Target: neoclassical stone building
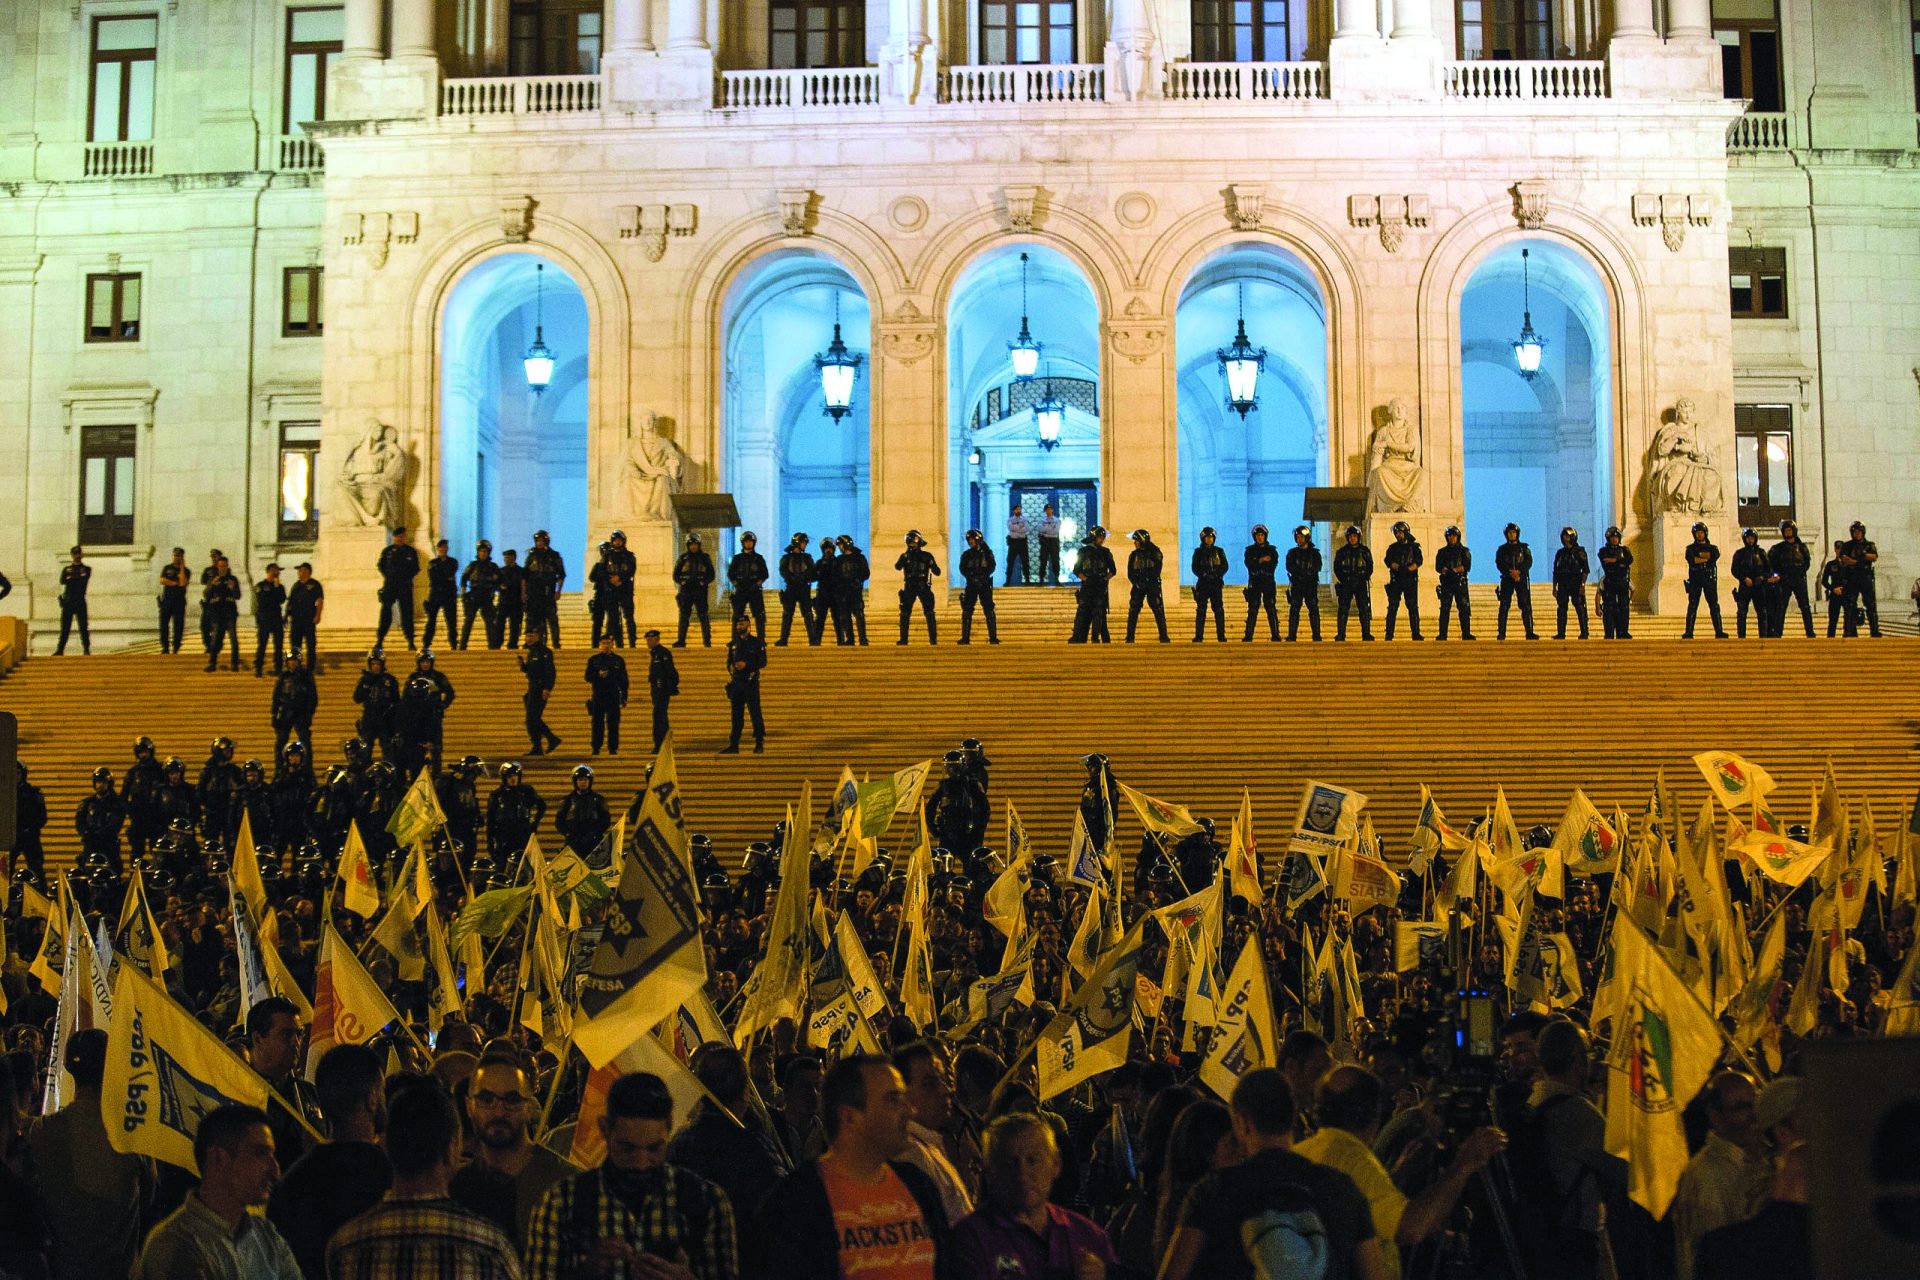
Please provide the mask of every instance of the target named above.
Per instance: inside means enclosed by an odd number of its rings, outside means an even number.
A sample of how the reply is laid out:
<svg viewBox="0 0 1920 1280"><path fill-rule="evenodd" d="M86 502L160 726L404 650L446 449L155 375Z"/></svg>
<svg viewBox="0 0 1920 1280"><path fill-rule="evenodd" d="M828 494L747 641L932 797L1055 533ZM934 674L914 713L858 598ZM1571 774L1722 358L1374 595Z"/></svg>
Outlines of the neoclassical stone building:
<svg viewBox="0 0 1920 1280"><path fill-rule="evenodd" d="M53 621L58 567L76 540L93 560L96 627L144 629L167 549L223 547L242 573L309 558L329 587L331 621L371 619L373 564L390 514L466 559L476 538L525 549L534 526L550 527L578 585L589 547L614 526L629 532L655 602L684 528L665 518L667 495L729 494L771 558L793 532L852 535L872 552L878 591L910 527L947 563L972 525L999 540L1010 509L1152 531L1181 561L1206 523L1236 549L1255 520L1286 536L1309 488L1364 489L1386 431L1410 444L1368 527L1408 518L1431 548L1458 521L1488 569L1500 525L1517 519L1544 560L1560 525L1624 528L1643 604L1673 608L1676 531L1704 516L1729 552L1741 526L1793 517L1816 546L1861 517L1880 542L1883 598L1920 565L1913 504L1920 341L1920 199L1914 77L1916 17L1901 0L1276 0L1250 7L1203 0L354 0L342 7L251 1L28 0L0 53L0 308L18 350L0 371L0 563L19 588L0 608ZM1265 357L1254 404L1231 405L1221 354L1240 326ZM825 414L819 365L837 334L857 367L848 403ZM555 361L544 393L529 390L522 359L537 341ZM1017 372L1019 333L1040 344L1033 379ZM1521 328L1545 340L1521 369Z"/></svg>

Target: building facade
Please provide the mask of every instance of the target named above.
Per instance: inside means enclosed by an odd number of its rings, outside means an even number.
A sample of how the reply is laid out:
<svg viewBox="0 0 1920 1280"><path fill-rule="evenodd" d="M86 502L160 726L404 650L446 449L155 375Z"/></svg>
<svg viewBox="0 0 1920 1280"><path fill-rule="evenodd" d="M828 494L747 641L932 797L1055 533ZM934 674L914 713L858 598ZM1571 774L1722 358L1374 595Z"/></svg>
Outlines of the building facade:
<svg viewBox="0 0 1920 1280"><path fill-rule="evenodd" d="M269 560L314 562L336 623L372 620L374 560L392 522L468 557L477 538L525 549L534 526L552 529L577 587L592 543L620 526L640 556L642 596L664 607L670 559L698 515L674 520L673 497L729 493L771 560L792 532L854 535L886 591L904 533L918 528L945 565L974 525L997 547L1011 509L1154 533L1180 563L1205 524L1233 551L1259 520L1284 544L1309 487L1367 492L1369 540L1406 518L1430 549L1461 522L1485 572L1505 522L1520 522L1544 565L1564 523L1591 545L1616 524L1636 551L1636 597L1671 612L1685 527L1703 517L1729 553L1741 526L1793 518L1816 545L1861 518L1880 545L1883 596L1920 567L1911 491L1919 465L1920 219L1912 0L1335 0L606 0L350 0L344 5L40 0L17 7L1 60L0 307L18 351L0 375L0 554L17 591L0 609L55 623L58 568L77 541L92 560L95 628L145 631L167 550L222 548L253 579ZM1254 404L1231 405L1221 354L1241 327L1264 355ZM822 413L822 369L837 335L855 368L847 404ZM554 361L544 393L529 390L522 358L537 341ZM1019 376L1019 332L1040 346L1032 379ZM1523 327L1543 340L1523 373L1515 341Z"/></svg>

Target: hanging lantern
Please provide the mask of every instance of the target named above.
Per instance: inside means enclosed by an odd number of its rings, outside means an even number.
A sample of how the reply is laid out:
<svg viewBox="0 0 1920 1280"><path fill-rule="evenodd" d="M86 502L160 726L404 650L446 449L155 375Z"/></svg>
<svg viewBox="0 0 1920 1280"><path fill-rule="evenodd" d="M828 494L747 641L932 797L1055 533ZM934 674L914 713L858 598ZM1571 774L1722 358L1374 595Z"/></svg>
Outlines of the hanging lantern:
<svg viewBox="0 0 1920 1280"><path fill-rule="evenodd" d="M1217 359L1227 385L1227 405L1244 419L1258 405L1257 394L1259 376L1263 372L1266 358L1266 348L1254 348L1247 335L1244 320L1244 283L1239 288L1237 333L1232 344L1217 351Z"/></svg>
<svg viewBox="0 0 1920 1280"><path fill-rule="evenodd" d="M851 411L853 393L858 369L863 362L863 357L849 351L842 338L840 318L840 294L837 288L834 294L834 320L832 340L826 350L814 357L824 401L823 412L838 423Z"/></svg>
<svg viewBox="0 0 1920 1280"><path fill-rule="evenodd" d="M1531 324L1530 305L1530 251L1523 248L1523 325L1519 335L1512 345L1518 371L1525 380L1532 381L1540 371L1546 340L1537 333Z"/></svg>
<svg viewBox="0 0 1920 1280"><path fill-rule="evenodd" d="M1039 445L1049 453L1058 446L1065 421L1065 406L1055 393L1049 377L1045 385L1045 395L1034 405L1033 414Z"/></svg>
<svg viewBox="0 0 1920 1280"><path fill-rule="evenodd" d="M1029 255L1023 251L1021 255L1021 272L1022 306L1020 330L1016 338L1007 344L1015 379L1022 382L1031 381L1037 373L1042 345L1032 337L1029 326L1028 311L1028 271Z"/></svg>
<svg viewBox="0 0 1920 1280"><path fill-rule="evenodd" d="M543 340L543 287L544 263L536 264L536 332L534 341L523 356L524 374L529 388L536 397L542 394L550 384L555 365L555 358Z"/></svg>

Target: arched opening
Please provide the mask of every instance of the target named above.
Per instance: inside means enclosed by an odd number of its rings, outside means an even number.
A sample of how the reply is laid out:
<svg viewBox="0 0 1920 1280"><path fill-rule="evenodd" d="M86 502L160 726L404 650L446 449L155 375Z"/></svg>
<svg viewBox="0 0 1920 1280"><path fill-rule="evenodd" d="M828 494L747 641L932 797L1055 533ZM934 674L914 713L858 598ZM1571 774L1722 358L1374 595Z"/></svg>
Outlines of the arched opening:
<svg viewBox="0 0 1920 1280"><path fill-rule="evenodd" d="M1192 582L1187 566L1203 527L1213 526L1229 556L1231 581L1244 580L1239 551L1254 524L1268 524L1276 544L1291 545L1286 530L1301 520L1306 488L1326 483L1328 380L1326 304L1317 280L1304 261L1278 246L1248 243L1226 248L1203 263L1186 286L1176 312L1180 526L1178 530L1180 581ZM1228 403L1231 392L1218 353L1234 343L1243 317L1249 345L1265 349L1265 363L1255 385L1256 403L1244 416Z"/></svg>
<svg viewBox="0 0 1920 1280"><path fill-rule="evenodd" d="M1605 284L1590 262L1576 251L1545 239L1524 239L1500 247L1475 269L1461 300L1463 462L1466 540L1475 549L1474 580L1495 581L1494 555L1507 522L1519 523L1539 565L1549 561L1561 527L1572 525L1589 547L1599 545L1603 528L1615 519L1612 483L1614 425L1610 320ZM1529 315L1533 329L1546 341L1537 374L1530 379L1521 372L1513 345Z"/></svg>
<svg viewBox="0 0 1920 1280"><path fill-rule="evenodd" d="M996 249L970 264L955 289L949 309L948 413L949 548L963 548L965 530L979 527L1004 563L1009 515L1017 508L1028 518L1031 581L1040 582L1039 528L1045 507L1052 506L1061 524L1062 564L1048 585L1071 580L1072 546L1101 518L1100 369L1099 307L1090 284L1077 265L1056 250L1032 244ZM1020 376L1010 344L1018 339L1024 315L1039 352L1030 378Z"/></svg>
<svg viewBox="0 0 1920 1280"><path fill-rule="evenodd" d="M588 311L580 287L556 263L529 252L490 257L467 272L452 289L443 315L439 535L449 539L451 554L463 561L471 557L477 539L491 540L497 562L509 546L525 554L536 529L545 529L569 566L568 589L583 589L587 565L589 342ZM536 331L555 359L550 384L539 395L530 389L523 360L536 338Z"/></svg>
<svg viewBox="0 0 1920 1280"><path fill-rule="evenodd" d="M724 534L718 555L732 555L740 532L755 531L761 553L773 564L794 532L807 532L815 538L847 534L866 547L870 528L869 369L869 303L854 276L832 259L807 251L782 251L758 260L730 287L723 307L725 486L734 496L744 527ZM817 359L831 347L836 324L848 356L859 359L845 411L837 418L829 413Z"/></svg>

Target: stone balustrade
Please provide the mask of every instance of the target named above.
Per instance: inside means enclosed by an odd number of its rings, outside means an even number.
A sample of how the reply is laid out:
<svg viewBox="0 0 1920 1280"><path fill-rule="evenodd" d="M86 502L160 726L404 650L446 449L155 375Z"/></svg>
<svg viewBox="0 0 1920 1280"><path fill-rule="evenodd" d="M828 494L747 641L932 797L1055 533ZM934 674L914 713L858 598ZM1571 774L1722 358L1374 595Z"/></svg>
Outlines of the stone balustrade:
<svg viewBox="0 0 1920 1280"><path fill-rule="evenodd" d="M1593 60L1492 61L1449 61L1443 65L1443 82L1447 98L1462 100L1536 100L1603 99L1609 96L1605 62Z"/></svg>
<svg viewBox="0 0 1920 1280"><path fill-rule="evenodd" d="M1105 101L1105 66L1097 64L1029 65L955 66L943 69L940 99L944 102L972 104L1086 102Z"/></svg>
<svg viewBox="0 0 1920 1280"><path fill-rule="evenodd" d="M1169 63L1165 69L1164 93L1167 98L1190 101L1263 101L1327 98L1327 68L1324 62L1215 63L1211 62Z"/></svg>
<svg viewBox="0 0 1920 1280"><path fill-rule="evenodd" d="M323 150L316 141L303 135L284 135L278 139L276 168L283 172L309 172L323 170Z"/></svg>
<svg viewBox="0 0 1920 1280"><path fill-rule="evenodd" d="M838 68L811 70L751 70L722 72L719 105L723 110L758 110L803 107L837 107L877 105L881 100L880 74L878 68Z"/></svg>
<svg viewBox="0 0 1920 1280"><path fill-rule="evenodd" d="M143 176L153 173L153 143L149 141L109 142L89 142L84 146L82 175L88 178L105 178Z"/></svg>
<svg viewBox="0 0 1920 1280"><path fill-rule="evenodd" d="M602 78L596 75L574 76L537 76L448 79L441 86L441 116L457 116L598 113L602 103Z"/></svg>
<svg viewBox="0 0 1920 1280"><path fill-rule="evenodd" d="M1727 147L1730 152L1780 151L1792 148L1792 114L1784 112L1760 112L1748 111L1729 125Z"/></svg>

